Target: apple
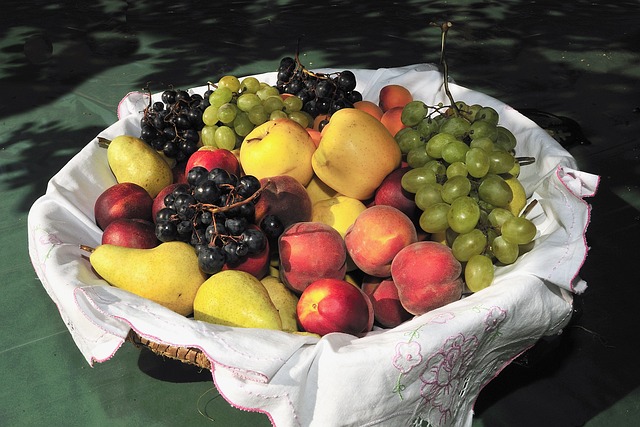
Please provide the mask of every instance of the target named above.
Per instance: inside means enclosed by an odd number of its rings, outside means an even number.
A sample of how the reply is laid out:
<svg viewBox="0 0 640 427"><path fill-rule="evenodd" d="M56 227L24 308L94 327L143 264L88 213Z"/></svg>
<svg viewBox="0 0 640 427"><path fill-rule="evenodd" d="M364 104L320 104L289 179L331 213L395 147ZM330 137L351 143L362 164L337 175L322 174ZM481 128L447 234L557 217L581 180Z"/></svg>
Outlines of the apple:
<svg viewBox="0 0 640 427"><path fill-rule="evenodd" d="M111 244L125 247L143 249L149 249L157 246L161 243L157 238L155 232L155 227L153 223L149 221L140 219L118 218L111 222L105 229L102 235L101 244Z"/></svg>
<svg viewBox="0 0 640 427"><path fill-rule="evenodd" d="M115 184L103 191L98 197L94 205L94 214L96 223L103 231L114 219L123 218L140 219L151 221L153 199L147 191L141 186L137 184L129 182L125 182Z"/></svg>
<svg viewBox="0 0 640 427"><path fill-rule="evenodd" d="M312 282L300 295L296 309L299 324L306 332L318 334L322 336L335 332L361 336L370 331L373 325L373 312L370 300L360 288L344 280L332 278L324 278Z"/></svg>

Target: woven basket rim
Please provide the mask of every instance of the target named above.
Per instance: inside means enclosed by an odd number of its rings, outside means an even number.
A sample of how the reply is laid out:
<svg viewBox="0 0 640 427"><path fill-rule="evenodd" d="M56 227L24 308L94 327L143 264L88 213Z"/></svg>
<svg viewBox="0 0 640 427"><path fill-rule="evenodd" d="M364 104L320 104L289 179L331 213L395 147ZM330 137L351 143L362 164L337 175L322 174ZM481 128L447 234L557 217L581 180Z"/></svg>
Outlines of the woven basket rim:
<svg viewBox="0 0 640 427"><path fill-rule="evenodd" d="M139 348L145 348L160 356L180 361L186 364L192 365L207 370L211 370L211 365L210 361L202 351L198 348L174 346L172 345L158 343L140 336L136 331L130 330L125 340L130 342Z"/></svg>

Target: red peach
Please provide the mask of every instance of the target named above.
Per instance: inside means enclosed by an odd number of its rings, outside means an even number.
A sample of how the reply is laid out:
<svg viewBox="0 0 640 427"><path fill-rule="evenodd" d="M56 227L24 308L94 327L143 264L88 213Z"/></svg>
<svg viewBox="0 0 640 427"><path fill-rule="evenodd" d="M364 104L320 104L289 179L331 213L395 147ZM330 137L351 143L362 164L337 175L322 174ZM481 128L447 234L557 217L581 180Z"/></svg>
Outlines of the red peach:
<svg viewBox="0 0 640 427"><path fill-rule="evenodd" d="M115 184L104 191L98 196L94 205L94 214L97 225L103 230L114 220L120 218L136 218L151 221L151 212L154 199L149 194L143 187L134 183L126 182Z"/></svg>
<svg viewBox="0 0 640 427"><path fill-rule="evenodd" d="M312 213L312 203L306 188L294 178L288 175L278 175L267 178L262 178L260 182L262 186L266 186L258 198L255 204L255 215L256 223L259 224L266 215L271 214L277 216L283 224L285 228L295 223L300 222L310 221Z"/></svg>
<svg viewBox="0 0 640 427"><path fill-rule="evenodd" d="M111 244L130 248L149 249L157 246L161 243L157 238L155 232L155 225L151 222L146 220L125 218L118 218L111 222L104 230L101 241L102 244Z"/></svg>
<svg viewBox="0 0 640 427"><path fill-rule="evenodd" d="M323 278L313 282L301 293L297 306L297 314L300 325L306 332L315 333L323 336L330 333L337 332L360 336L371 330L373 317L371 304L367 296L359 288L344 280L328 278Z"/></svg>
<svg viewBox="0 0 640 427"><path fill-rule="evenodd" d="M385 126L392 136L396 135L398 131L406 127L406 125L402 122L401 118L403 107L395 107L385 111L383 115L380 120L383 125Z"/></svg>
<svg viewBox="0 0 640 427"><path fill-rule="evenodd" d="M413 100L413 96L409 90L403 86L395 84L389 84L380 89L378 103L383 112L385 112L395 107L403 108L407 104Z"/></svg>
<svg viewBox="0 0 640 427"><path fill-rule="evenodd" d="M391 275L397 287L399 298L404 308L409 312L415 315L420 315L460 299L462 294L463 286L461 275L462 267L459 261L454 257L450 248L443 244L431 241L422 241L411 244L398 252L391 265Z"/></svg>
<svg viewBox="0 0 640 427"><path fill-rule="evenodd" d="M388 205L397 208L415 222L419 218L420 212L415 203L414 199L414 195L403 189L401 183L402 176L408 171L412 169L411 167L402 167L393 171L384 179L374 195L374 203L377 205Z"/></svg>
<svg viewBox="0 0 640 427"><path fill-rule="evenodd" d="M339 232L329 225L318 222L298 222L285 229L279 238L278 243L280 266L280 274L282 282L295 292L300 293L311 283L319 279L326 278L344 279L346 271L346 261L347 257L344 242Z"/></svg>
<svg viewBox="0 0 640 427"><path fill-rule="evenodd" d="M362 289L369 297L372 303L375 319L380 325L386 328L393 328L410 319L412 316L402 305L399 299L398 290L392 278L379 278L372 276L368 276L363 279Z"/></svg>
<svg viewBox="0 0 640 427"><path fill-rule="evenodd" d="M391 265L393 259L399 251L408 245L417 241L417 233L416 228L410 218L395 207L384 205L374 205L360 213L353 224L347 231L344 239L348 254L357 267L367 274L380 277L386 277L390 275Z"/></svg>
<svg viewBox="0 0 640 427"><path fill-rule="evenodd" d="M230 150L209 146L202 146L189 157L184 168L185 177L191 169L196 166L201 166L210 171L215 168L221 168L237 176L240 174L240 164L235 154Z"/></svg>

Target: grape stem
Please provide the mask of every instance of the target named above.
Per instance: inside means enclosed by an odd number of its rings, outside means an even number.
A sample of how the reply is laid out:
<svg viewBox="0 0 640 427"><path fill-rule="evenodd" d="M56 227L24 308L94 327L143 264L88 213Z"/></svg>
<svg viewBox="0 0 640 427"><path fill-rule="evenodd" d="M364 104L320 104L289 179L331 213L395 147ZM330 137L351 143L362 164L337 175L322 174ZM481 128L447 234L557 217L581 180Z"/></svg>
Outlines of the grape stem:
<svg viewBox="0 0 640 427"><path fill-rule="evenodd" d="M443 77L444 89L446 94L450 101L452 107L457 117L460 113L460 112L450 91L448 83L449 78L448 75L448 65L446 59L446 38L448 31L453 25L451 22L447 21L439 25L435 23L431 22L430 24L434 26L439 26L441 30L441 47L440 62L443 68Z"/></svg>
<svg viewBox="0 0 640 427"><path fill-rule="evenodd" d="M257 198L272 182L268 179L257 191L250 196L237 202L224 206L219 206L212 204L198 203L194 205L194 208L208 211L213 214L218 213L225 212L242 205L251 202Z"/></svg>

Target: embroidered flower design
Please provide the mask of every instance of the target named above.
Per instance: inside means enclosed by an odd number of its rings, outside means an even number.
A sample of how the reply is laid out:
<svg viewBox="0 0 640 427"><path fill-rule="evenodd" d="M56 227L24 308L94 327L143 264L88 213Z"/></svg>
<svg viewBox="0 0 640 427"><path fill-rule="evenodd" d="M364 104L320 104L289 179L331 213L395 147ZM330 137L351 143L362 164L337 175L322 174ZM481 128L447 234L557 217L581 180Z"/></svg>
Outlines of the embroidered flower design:
<svg viewBox="0 0 640 427"><path fill-rule="evenodd" d="M478 338L474 336L466 337L461 333L448 339L437 353L432 355L427 361L425 371L419 376L422 383L420 392L427 404L440 412L439 424L445 424L453 418L452 404L457 395L459 384L464 381L467 376L468 367L471 363L478 345Z"/></svg>
<svg viewBox="0 0 640 427"><path fill-rule="evenodd" d="M419 343L415 341L411 341L409 342L401 342L396 345L396 353L392 361L394 367L404 374L408 373L409 371L422 362L421 347Z"/></svg>
<svg viewBox="0 0 640 427"><path fill-rule="evenodd" d="M486 316L484 321L485 325L485 332L491 332L498 329L499 325L506 319L507 311L500 308L500 307L495 306L490 308L488 313Z"/></svg>

